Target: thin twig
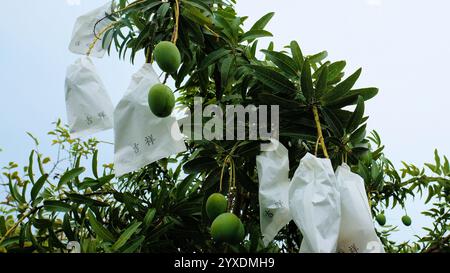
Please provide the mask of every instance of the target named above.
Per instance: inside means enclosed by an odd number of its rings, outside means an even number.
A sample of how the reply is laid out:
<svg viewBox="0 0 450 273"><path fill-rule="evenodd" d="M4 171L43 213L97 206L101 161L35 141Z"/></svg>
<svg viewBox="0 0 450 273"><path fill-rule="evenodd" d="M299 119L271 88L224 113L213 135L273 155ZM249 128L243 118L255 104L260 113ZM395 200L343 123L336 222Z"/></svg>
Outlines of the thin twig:
<svg viewBox="0 0 450 273"><path fill-rule="evenodd" d="M313 105L313 112L316 125L317 129L318 138L320 139L321 146L325 157L328 158L330 158L329 157L325 143L322 132L322 128L321 126L320 119L317 107L316 105Z"/></svg>

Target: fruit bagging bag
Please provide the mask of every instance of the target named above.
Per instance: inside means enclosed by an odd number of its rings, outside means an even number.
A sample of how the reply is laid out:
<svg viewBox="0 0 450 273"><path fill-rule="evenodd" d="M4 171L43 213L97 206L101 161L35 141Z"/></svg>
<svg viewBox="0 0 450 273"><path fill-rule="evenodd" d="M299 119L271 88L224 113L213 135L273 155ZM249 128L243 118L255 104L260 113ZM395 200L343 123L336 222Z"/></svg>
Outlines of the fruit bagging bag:
<svg viewBox="0 0 450 273"><path fill-rule="evenodd" d="M160 159L185 151L186 147L176 119L171 116L164 118L156 117L151 111L149 107L148 97L149 91L153 86L159 83L159 79L151 64L145 64L138 72L133 75L132 80L127 92L117 106L114 113L115 153L114 159L116 175L120 176L137 170Z"/></svg>
<svg viewBox="0 0 450 273"><path fill-rule="evenodd" d="M89 57L81 57L73 64L68 67L65 82L65 98L68 121L70 132L73 137L80 137L90 135L94 133L110 129L113 127L113 115L114 107L101 79L98 75L95 67L92 61Z"/></svg>
<svg viewBox="0 0 450 273"><path fill-rule="evenodd" d="M109 37L101 37L107 27L111 24L111 20L105 17L107 14L111 14L114 8L114 1L109 1L108 3L77 18L74 26L71 40L69 46L69 50L73 53L83 55L89 55L94 57L101 58L105 55L106 51L102 44L108 45L111 43L109 42L101 40ZM101 41L95 42L99 37ZM93 48L89 48L94 44Z"/></svg>
<svg viewBox="0 0 450 273"><path fill-rule="evenodd" d="M259 183L260 226L263 237L263 241L266 246L270 243L281 229L289 223L292 218L289 209L288 197L289 181L289 165L288 150L280 143L276 140L272 138L270 146L256 158Z"/></svg>
<svg viewBox="0 0 450 273"><path fill-rule="evenodd" d="M363 180L359 175L352 173L348 165L344 164L337 169L336 174L338 188L341 198L341 222L338 243L338 252L353 253L384 253L384 249L380 240L375 231L367 196Z"/></svg>
<svg viewBox="0 0 450 273"><path fill-rule="evenodd" d="M340 196L337 187L335 174L330 160L318 158L308 152L301 161L291 181L289 192L289 205L292 216L296 224L299 228L303 236L303 240L300 249L300 253L332 253L336 252L340 225Z"/></svg>

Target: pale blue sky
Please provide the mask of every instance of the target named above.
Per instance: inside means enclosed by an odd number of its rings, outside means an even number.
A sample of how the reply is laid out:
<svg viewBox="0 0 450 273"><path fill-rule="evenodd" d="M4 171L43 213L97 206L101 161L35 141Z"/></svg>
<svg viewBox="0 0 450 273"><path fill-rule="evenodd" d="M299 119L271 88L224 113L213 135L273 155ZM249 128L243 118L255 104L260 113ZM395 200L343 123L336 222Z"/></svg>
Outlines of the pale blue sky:
<svg viewBox="0 0 450 273"><path fill-rule="evenodd" d="M306 54L314 53L327 49L331 60L345 59L348 63L347 73L363 66L363 74L358 86L375 86L380 88L380 94L367 105L367 112L370 116L369 126L378 130L386 146L386 153L398 166L401 160L419 164L431 160L434 148L438 148L440 152L449 155L450 150L449 107L450 91L447 83L450 59L450 38L448 34L450 2L445 0L316 0L312 1L272 0L239 0L238 13L249 16L248 27L266 12L275 11L276 15L268 27L273 33L277 49L293 40L298 40ZM46 132L53 127L50 123L60 117L66 120L63 85L66 67L78 57L67 50L75 17L105 3L105 0L79 0L79 5L72 5L78 0L22 0L2 2L4 24L0 24L0 149L0 166L12 160L24 163L33 144L24 132L31 131L43 141L43 151L48 150ZM127 88L132 73L138 69L142 61L138 60L134 68L128 61L119 61L115 55L94 60L114 103L118 102ZM101 154L103 161L112 161L112 146L105 146ZM103 140L112 140L112 130L96 136ZM421 207L410 206L409 213L417 218ZM391 221L396 222L399 215L393 215ZM414 228L409 228L409 234L413 234Z"/></svg>

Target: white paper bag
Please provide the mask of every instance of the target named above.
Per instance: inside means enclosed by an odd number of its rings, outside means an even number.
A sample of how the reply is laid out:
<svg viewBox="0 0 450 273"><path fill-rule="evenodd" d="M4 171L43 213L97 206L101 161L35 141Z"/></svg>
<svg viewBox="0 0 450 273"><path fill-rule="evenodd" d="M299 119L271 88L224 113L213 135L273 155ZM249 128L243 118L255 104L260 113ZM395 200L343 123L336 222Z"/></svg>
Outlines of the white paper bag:
<svg viewBox="0 0 450 273"><path fill-rule="evenodd" d="M110 98L100 78L97 73L94 65L92 61L89 57L81 57L73 64L68 67L66 76L65 87L65 96L68 121L71 135L75 137L87 136L94 133L113 128L113 114L114 108Z"/></svg>
<svg viewBox="0 0 450 273"><path fill-rule="evenodd" d="M367 196L363 180L359 175L352 173L348 165L344 164L336 170L336 176L341 198L341 223L338 244L338 252L351 253L384 253L384 249L382 244L375 231Z"/></svg>
<svg viewBox="0 0 450 273"><path fill-rule="evenodd" d="M131 83L126 94L119 103L114 112L115 154L114 160L116 175L119 176L135 171L145 166L168 156L185 151L186 147L176 119L171 116L164 118L158 118L151 112L148 102L148 93L151 87L160 81L151 64L145 64L137 73L133 75Z"/></svg>
<svg viewBox="0 0 450 273"><path fill-rule="evenodd" d="M77 54L86 55L88 51L90 46L94 40L104 28L108 26L112 22L107 18L105 18L106 14L111 14L113 10L113 3L114 2L110 1L102 6L88 13L77 18L73 30L71 41L69 45L69 50L73 53ZM95 45L90 54L90 56L101 58L105 55L106 51L103 47L103 41L99 40ZM101 37L99 38L103 39L106 37ZM95 28L95 35L94 32L94 26Z"/></svg>
<svg viewBox="0 0 450 273"><path fill-rule="evenodd" d="M303 240L301 245L300 252L305 253L331 253L336 252L340 225L340 197L336 183L336 179L332 165L329 159L320 159L308 153L302 160L291 181L289 192L289 206L293 219L303 235Z"/></svg>
<svg viewBox="0 0 450 273"><path fill-rule="evenodd" d="M261 232L263 236L263 241L266 246L270 243L281 229L289 223L292 218L289 209L288 197L289 191L289 165L288 150L280 143L276 140L272 139L267 151L264 151L256 158L259 181L259 195L260 217L260 222Z"/></svg>

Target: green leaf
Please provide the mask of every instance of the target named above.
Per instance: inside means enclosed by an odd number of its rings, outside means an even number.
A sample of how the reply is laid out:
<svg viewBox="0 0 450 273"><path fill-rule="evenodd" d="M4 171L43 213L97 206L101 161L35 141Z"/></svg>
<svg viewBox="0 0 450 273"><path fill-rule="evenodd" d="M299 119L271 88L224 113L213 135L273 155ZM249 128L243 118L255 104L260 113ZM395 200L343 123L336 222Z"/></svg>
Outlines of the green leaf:
<svg viewBox="0 0 450 273"><path fill-rule="evenodd" d="M428 195L425 201L425 204L428 204L431 200L432 198L435 194L433 186L430 185L428 188Z"/></svg>
<svg viewBox="0 0 450 273"><path fill-rule="evenodd" d="M6 239L0 244L0 248L5 248L9 246L14 244L18 244L19 242L19 236L13 236L15 237L10 237Z"/></svg>
<svg viewBox="0 0 450 273"><path fill-rule="evenodd" d="M441 175L441 162L440 157L438 153L438 150L436 149L435 148L434 155L436 166L435 173L438 173L436 174Z"/></svg>
<svg viewBox="0 0 450 273"><path fill-rule="evenodd" d="M52 221L51 221L48 219L38 219L34 218L32 221L33 226L38 229L41 230L49 228L52 226Z"/></svg>
<svg viewBox="0 0 450 273"><path fill-rule="evenodd" d="M450 164L448 159L445 155L444 157L444 161L443 170L444 175L449 176L450 174Z"/></svg>
<svg viewBox="0 0 450 273"><path fill-rule="evenodd" d="M26 132L27 135L31 138L32 138L35 144L35 146L39 146L39 142L37 138L32 134L30 132Z"/></svg>
<svg viewBox="0 0 450 273"><path fill-rule="evenodd" d="M97 220L95 216L92 212L89 211L88 213L89 221L91 225L92 229L93 229L97 236L106 241L113 242L115 242L115 236L100 223Z"/></svg>
<svg viewBox="0 0 450 273"><path fill-rule="evenodd" d="M212 15L213 13L213 12L209 6L201 0L182 0L182 3L187 4L191 6L195 7L208 13L208 15Z"/></svg>
<svg viewBox="0 0 450 273"><path fill-rule="evenodd" d="M104 185L107 183L109 183L115 176L113 173L112 175L108 175L103 177L98 178L100 179L85 178L82 183L79 184L78 189L82 189L83 190L89 188L90 188L94 191L98 190L99 189Z"/></svg>
<svg viewBox="0 0 450 273"><path fill-rule="evenodd" d="M358 101L355 110L349 120L346 127L348 133L350 133L357 129L361 123L361 122L363 118L365 108L364 105L364 101L362 97L358 97Z"/></svg>
<svg viewBox="0 0 450 273"><path fill-rule="evenodd" d="M223 33L225 37L223 38L228 38L229 43L234 44L235 44L238 38L237 36L238 36L237 28L232 26L230 22L224 17L227 17L222 15L224 14L216 13L214 17L215 21L215 25L222 29L222 33Z"/></svg>
<svg viewBox="0 0 450 273"><path fill-rule="evenodd" d="M177 185L176 194L176 198L179 200L184 198L185 197L188 190L195 178L197 173L194 173L189 175L185 178ZM218 166L217 164L213 164L207 169L205 170L209 170L212 168L217 168Z"/></svg>
<svg viewBox="0 0 450 273"><path fill-rule="evenodd" d="M16 201L20 203L25 203L25 201L23 197L21 196L19 192L16 184L9 178L8 186L9 188L9 192L15 201Z"/></svg>
<svg viewBox="0 0 450 273"><path fill-rule="evenodd" d="M68 213L67 212L64 216L62 227L65 234L69 241L75 241L75 235L71 227L70 221L70 217Z"/></svg>
<svg viewBox="0 0 450 273"><path fill-rule="evenodd" d="M48 174L44 174L46 175L41 176L33 186L31 190L31 201L34 201L38 195L43 186L47 180L48 178Z"/></svg>
<svg viewBox="0 0 450 273"><path fill-rule="evenodd" d="M198 157L184 164L183 169L186 174L196 174L216 168L218 166L215 160L215 159L208 157Z"/></svg>
<svg viewBox="0 0 450 273"><path fill-rule="evenodd" d="M27 233L30 240L33 244L33 246L37 248L40 253L43 253L47 251L39 244L39 243L36 239L32 232L32 225L28 225L27 228Z"/></svg>
<svg viewBox="0 0 450 273"><path fill-rule="evenodd" d="M319 63L324 60L328 56L328 52L327 51L323 51L321 52L316 54L308 57L310 63L312 64Z"/></svg>
<svg viewBox="0 0 450 273"><path fill-rule="evenodd" d="M357 71L339 84L334 88L324 95L321 100L324 104L325 105L330 104L343 97L349 92L356 82L361 74L362 69L358 69Z"/></svg>
<svg viewBox="0 0 450 273"><path fill-rule="evenodd" d="M0 217L0 237L5 235L7 231L6 223L5 218L2 214Z"/></svg>
<svg viewBox="0 0 450 273"><path fill-rule="evenodd" d="M37 155L37 159L39 170L42 176L43 175L45 174L45 171L42 163L41 156L38 152Z"/></svg>
<svg viewBox="0 0 450 273"><path fill-rule="evenodd" d="M314 98L314 89L312 80L310 63L308 59L304 62L304 64L302 70L301 78L301 82L302 92L305 97L307 102L311 103Z"/></svg>
<svg viewBox="0 0 450 273"><path fill-rule="evenodd" d="M29 222L26 223L21 225L20 229L19 238L19 247L23 249L24 248L24 244L26 239L26 234L28 229L28 225L31 225L31 223Z"/></svg>
<svg viewBox="0 0 450 273"><path fill-rule="evenodd" d="M110 206L109 205L109 204L104 202L89 198L80 194L72 193L66 193L67 196L72 202L80 204L85 204L89 206L106 207Z"/></svg>
<svg viewBox="0 0 450 273"><path fill-rule="evenodd" d="M371 98L375 97L378 93L378 88L372 88L365 88L352 90L347 94L344 96L332 102L326 103L325 106L338 109L348 106L356 104L359 96L363 97L364 101L370 100Z"/></svg>
<svg viewBox="0 0 450 273"><path fill-rule="evenodd" d="M290 47L293 58L296 64L299 68L302 68L303 66L304 58L303 54L299 45L296 41L292 41L290 44Z"/></svg>
<svg viewBox="0 0 450 273"><path fill-rule="evenodd" d="M182 16L187 18L196 24L200 25L201 26L205 25L210 26L212 25L212 20L201 12L200 10L194 7L186 7L185 5L185 8L181 9ZM165 3L166 4L170 5L171 4Z"/></svg>
<svg viewBox="0 0 450 273"><path fill-rule="evenodd" d="M293 59L286 55L280 52L265 50L261 50L266 56L268 60L269 60L277 66L283 71L289 75L293 77L297 77L299 74L299 69L296 65Z"/></svg>
<svg viewBox="0 0 450 273"><path fill-rule="evenodd" d="M323 69L322 68L318 81L317 79L316 88L316 95L317 97L321 97L324 92L326 91L328 84L328 71L329 73L328 67L326 64Z"/></svg>
<svg viewBox="0 0 450 273"><path fill-rule="evenodd" d="M255 77L265 85L270 88L277 93L294 94L297 92L294 84L286 77L280 73L272 69L266 67L260 66L250 66L255 72Z"/></svg>
<svg viewBox="0 0 450 273"><path fill-rule="evenodd" d="M57 188L59 189L64 185L68 183L76 178L84 172L85 172L85 168L83 167L79 167L77 168L76 168L66 172L61 178L58 184L58 186Z"/></svg>
<svg viewBox="0 0 450 273"><path fill-rule="evenodd" d="M258 38L267 37L273 37L272 33L269 32L264 30L250 30L242 35L240 38L240 42L248 41L251 42Z"/></svg>
<svg viewBox="0 0 450 273"><path fill-rule="evenodd" d="M156 209L152 208L148 210L143 220L144 227L147 228L151 225L154 218L156 214Z"/></svg>
<svg viewBox="0 0 450 273"><path fill-rule="evenodd" d="M232 72L232 68L235 60L234 56L229 56L231 57L226 58L223 62L220 69L221 71L221 80L222 86L227 92L227 88L229 85L230 87L232 83L233 82L229 81L230 75Z"/></svg>
<svg viewBox="0 0 450 273"><path fill-rule="evenodd" d="M142 236L139 237L125 246L123 248L122 253L134 253L142 244L146 238L143 234Z"/></svg>
<svg viewBox="0 0 450 273"><path fill-rule="evenodd" d="M92 170L94 177L98 179L98 172L97 168L98 162L98 150L95 150L93 154L92 165Z"/></svg>
<svg viewBox="0 0 450 273"><path fill-rule="evenodd" d="M339 62L335 62L329 65L329 75L328 80L329 82L333 82L340 76L346 65L346 62L344 61L337 61Z"/></svg>
<svg viewBox="0 0 450 273"><path fill-rule="evenodd" d="M44 203L44 209L51 212L68 212L71 210L71 206L61 201L49 200L45 200Z"/></svg>
<svg viewBox="0 0 450 273"><path fill-rule="evenodd" d="M340 118L330 109L326 108L322 108L322 114L325 121L327 125L336 137L341 138L344 134L344 126L342 123Z"/></svg>
<svg viewBox="0 0 450 273"><path fill-rule="evenodd" d="M363 140L366 135L366 124L360 127L351 134L350 139L351 143L354 145L358 144L359 143Z"/></svg>
<svg viewBox="0 0 450 273"><path fill-rule="evenodd" d="M120 248L126 244L126 243L131 237L138 229L142 223L141 222L138 222L131 224L120 236L118 240L113 244L112 249L116 251Z"/></svg>
<svg viewBox="0 0 450 273"><path fill-rule="evenodd" d="M262 17L252 26L251 30L263 30L267 25L273 17L275 13L274 12L270 12Z"/></svg>
<svg viewBox="0 0 450 273"><path fill-rule="evenodd" d="M202 70L209 67L211 65L215 63L223 57L228 55L232 52L223 48L222 48L219 49L209 54L205 57L201 63L198 68L198 70Z"/></svg>
<svg viewBox="0 0 450 273"><path fill-rule="evenodd" d="M34 178L33 168L34 150L32 150L29 157L29 163L27 171L28 172L28 176L30 180L33 184L35 183Z"/></svg>

